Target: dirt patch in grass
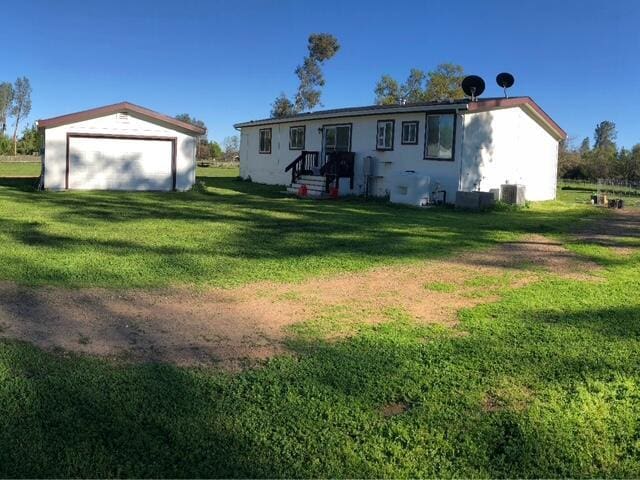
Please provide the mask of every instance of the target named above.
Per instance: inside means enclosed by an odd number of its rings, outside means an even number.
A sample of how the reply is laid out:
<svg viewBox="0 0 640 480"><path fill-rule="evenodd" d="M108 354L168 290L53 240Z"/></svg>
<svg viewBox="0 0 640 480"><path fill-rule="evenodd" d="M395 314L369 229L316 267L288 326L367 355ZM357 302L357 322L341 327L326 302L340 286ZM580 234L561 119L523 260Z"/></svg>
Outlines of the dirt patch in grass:
<svg viewBox="0 0 640 480"><path fill-rule="evenodd" d="M392 402L394 403L389 403L385 405L380 408L380 413L385 417L391 417L399 415L404 413L409 410L410 406L404 402Z"/></svg>
<svg viewBox="0 0 640 480"><path fill-rule="evenodd" d="M290 326L320 318L327 311L338 310L344 315L346 328L336 329L342 336L351 334L350 325L388 321L387 311L391 308L401 308L418 322L455 325L459 309L496 300L505 289L517 288L536 280L543 270L571 278L591 278L600 270L596 264L582 259L554 241L540 235L530 235L516 242L506 243L486 252L469 252L445 261L431 261L413 265L382 268L362 273L315 279L298 284L259 283L228 290L215 289L207 292L193 292L185 288L157 291L118 291L99 289L28 288L10 283L0 283L0 337L24 340L50 350L60 349L106 357L139 361L168 362L180 365L218 365L226 369L235 370L287 352L284 342ZM632 232L638 225L638 217L628 223ZM615 233L628 236L629 229ZM601 227L610 228L608 223L599 221ZM614 215L613 222L621 222Z"/></svg>
<svg viewBox="0 0 640 480"><path fill-rule="evenodd" d="M582 242L610 248L616 253L622 255L629 255L635 253L640 245L640 209L634 208L629 209L615 210L612 214L603 218L590 223L584 227L575 235L576 239Z"/></svg>
<svg viewBox="0 0 640 480"><path fill-rule="evenodd" d="M533 391L528 387L514 384L506 384L497 388L495 391L489 392L485 395L482 404L482 410L488 413L505 410L509 410L518 412L527 409L534 399L535 395Z"/></svg>

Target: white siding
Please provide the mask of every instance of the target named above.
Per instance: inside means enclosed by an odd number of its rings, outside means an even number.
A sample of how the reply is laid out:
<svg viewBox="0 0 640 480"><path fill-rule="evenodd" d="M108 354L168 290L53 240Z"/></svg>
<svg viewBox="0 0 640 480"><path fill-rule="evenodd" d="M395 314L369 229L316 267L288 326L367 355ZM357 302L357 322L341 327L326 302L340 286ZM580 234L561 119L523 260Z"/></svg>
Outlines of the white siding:
<svg viewBox="0 0 640 480"><path fill-rule="evenodd" d="M129 113L127 121L117 119L117 113L97 118L46 129L45 133L44 174L44 185L45 189L60 190L65 188L66 156L67 133L74 133L173 137L177 138L176 167L176 190L188 190L195 182L195 160L196 138L192 136L162 125L137 117L133 113ZM90 159L94 161L106 161L103 172L104 176L119 173L116 163L109 164L109 154L120 159L121 153L130 160L134 157L157 158L158 166L131 163L130 177L114 185L108 178L95 180L95 184L89 188L118 188L134 190L139 189L168 190L166 181L157 180L166 172L166 149L170 142L138 141L125 146L105 143L103 139L95 139L91 145L83 144L83 150L89 152L102 152L102 155L89 154ZM79 146L78 139L71 138L70 144ZM98 165L93 172L100 170Z"/></svg>
<svg viewBox="0 0 640 480"><path fill-rule="evenodd" d="M302 125L306 126L305 141L305 150L321 152L322 146L322 134L319 130L325 125L352 124L351 151L355 153L355 172L354 191L349 193L360 194L365 190L364 157L371 156L378 160L379 173L382 177L375 180L372 186L372 194L380 196L385 195L390 189L395 174L408 170L413 170L431 177L432 181L440 183L447 191L447 198L453 200L458 184L458 176L460 168L458 151L462 145L457 140L455 161L436 161L424 159L424 129L426 117L424 113L414 113L359 117L345 117L337 119L294 122L242 128L240 158L240 173L243 178L250 178L255 182L278 185L288 185L291 180L290 172L285 173L284 169L300 154L300 150L289 150L289 130L291 126ZM390 151L376 151L377 120L395 120L394 135L394 149ZM401 126L403 121L419 121L418 145L401 145ZM272 154L258 154L259 130L262 128L272 128ZM459 118L458 125L462 125Z"/></svg>
<svg viewBox="0 0 640 480"><path fill-rule="evenodd" d="M460 181L462 190L474 190L478 182L482 191L488 191L505 183L526 185L526 199L536 201L554 199L556 194L557 160L558 141L520 108L516 107L479 113L468 114L464 116L463 166Z"/></svg>
<svg viewBox="0 0 640 480"><path fill-rule="evenodd" d="M477 182L483 192L507 182L526 185L527 200L546 200L555 198L558 141L518 106L481 113L466 113L457 115L454 161L424 160L424 149L426 112L337 118L320 120L298 121L260 126L243 127L241 134L240 167L241 176L260 183L280 185L288 185L291 179L290 174L284 172L285 167L299 155L300 151L289 149L289 127L302 124L306 127L305 150L322 151L322 125L352 124L351 150L355 152L356 164L355 187L352 193L359 194L364 192L364 160L368 155L378 159L380 178L375 180L372 191L374 195L385 195L390 189L396 174L410 169L431 177L432 184L439 183L447 193L447 202L454 202L456 190L474 190ZM395 119L393 151L376 151L377 120ZM401 145L401 122L419 120L418 145ZM272 154L258 154L259 132L261 128L272 128Z"/></svg>

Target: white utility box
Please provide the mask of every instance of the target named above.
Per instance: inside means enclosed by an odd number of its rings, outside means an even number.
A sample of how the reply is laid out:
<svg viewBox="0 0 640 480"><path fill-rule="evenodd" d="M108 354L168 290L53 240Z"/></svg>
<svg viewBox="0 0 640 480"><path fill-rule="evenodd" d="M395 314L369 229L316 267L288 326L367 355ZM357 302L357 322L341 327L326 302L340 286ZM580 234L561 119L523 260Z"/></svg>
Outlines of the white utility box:
<svg viewBox="0 0 640 480"><path fill-rule="evenodd" d="M391 179L390 200L393 203L399 203L420 206L426 205L429 201L431 190L431 180L429 176L415 171L405 171L393 175Z"/></svg>

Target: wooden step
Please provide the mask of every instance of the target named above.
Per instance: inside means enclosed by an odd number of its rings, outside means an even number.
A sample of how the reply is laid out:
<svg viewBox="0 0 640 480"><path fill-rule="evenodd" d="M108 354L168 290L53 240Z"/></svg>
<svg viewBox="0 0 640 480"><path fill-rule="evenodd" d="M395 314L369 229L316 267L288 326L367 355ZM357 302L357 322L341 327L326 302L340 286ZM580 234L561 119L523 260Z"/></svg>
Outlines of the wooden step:
<svg viewBox="0 0 640 480"><path fill-rule="evenodd" d="M321 184L314 184L301 182L297 182L290 185L291 188L299 189L302 185L305 185L309 191L319 191L324 192L325 190L325 184L319 185Z"/></svg>
<svg viewBox="0 0 640 480"><path fill-rule="evenodd" d="M325 190L312 190L308 189L307 192L307 197L310 198L324 198L328 195L323 191ZM288 188L287 186L287 193L295 195L298 195L298 191L299 191L298 187L289 186Z"/></svg>
<svg viewBox="0 0 640 480"><path fill-rule="evenodd" d="M302 176L297 179L296 183L310 185L323 185L323 187L326 183L326 179L324 177L306 176Z"/></svg>

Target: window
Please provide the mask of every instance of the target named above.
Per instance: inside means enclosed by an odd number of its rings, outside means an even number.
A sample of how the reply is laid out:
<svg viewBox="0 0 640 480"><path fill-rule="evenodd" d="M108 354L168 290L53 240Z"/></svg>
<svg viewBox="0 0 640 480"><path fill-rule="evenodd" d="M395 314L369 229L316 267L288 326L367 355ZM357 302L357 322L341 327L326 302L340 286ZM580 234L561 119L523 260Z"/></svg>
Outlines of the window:
<svg viewBox="0 0 640 480"><path fill-rule="evenodd" d="M427 115L425 150L425 158L435 160L453 160L455 114L441 114L439 115Z"/></svg>
<svg viewBox="0 0 640 480"><path fill-rule="evenodd" d="M346 124L344 125L328 125L323 126L324 134L324 145L325 153L328 153L336 151L342 151L346 152L350 151L351 145L351 124Z"/></svg>
<svg viewBox="0 0 640 480"><path fill-rule="evenodd" d="M289 143L289 150L303 150L305 146L305 126L296 126L290 127L289 136L290 136Z"/></svg>
<svg viewBox="0 0 640 480"><path fill-rule="evenodd" d="M419 121L406 121L402 123L402 129L401 144L416 145L418 142L418 129Z"/></svg>
<svg viewBox="0 0 640 480"><path fill-rule="evenodd" d="M259 153L266 154L271 154L271 148L272 128L267 128L265 129L259 129Z"/></svg>
<svg viewBox="0 0 640 480"><path fill-rule="evenodd" d="M376 150L393 150L394 124L394 120L380 120L377 124L377 137Z"/></svg>

